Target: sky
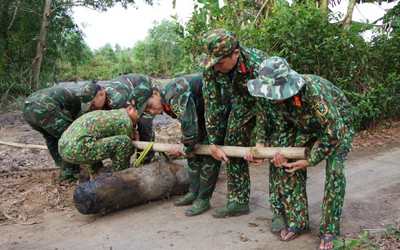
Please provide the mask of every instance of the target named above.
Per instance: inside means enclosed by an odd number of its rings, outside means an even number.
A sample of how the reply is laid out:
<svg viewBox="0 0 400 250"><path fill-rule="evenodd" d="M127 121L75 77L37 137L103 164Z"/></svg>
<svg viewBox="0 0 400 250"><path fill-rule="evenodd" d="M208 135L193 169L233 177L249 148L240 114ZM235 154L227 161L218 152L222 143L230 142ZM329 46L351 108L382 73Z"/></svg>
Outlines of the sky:
<svg viewBox="0 0 400 250"><path fill-rule="evenodd" d="M194 7L194 1L190 0L176 0L176 8L172 9L172 0L160 0L152 6L144 4L141 0L137 0L137 9L130 6L126 10L119 5L110 9L106 12L102 13L86 8L74 8L74 19L84 32L85 36L85 40L91 49L98 49L108 43L114 46L118 44L123 48L132 48L138 40L143 40L147 35L147 31L153 27L153 22L165 19L172 21L171 15L178 14L180 22L185 23L190 17ZM386 9L394 6L400 1L398 0L389 4L382 3L382 5L369 3L365 3L356 5L353 15L353 20L365 22L369 21L370 23L378 19L384 15ZM347 9L348 0L342 0L340 5L333 7L334 12L346 13Z"/></svg>
<svg viewBox="0 0 400 250"><path fill-rule="evenodd" d="M356 5L353 12L353 21L368 22L370 23L380 18L385 14L387 9L394 7L399 1L400 0L397 0L393 2L388 4L389 3L384 2L380 5L377 3L368 3L356 4ZM342 13L346 13L347 11L348 0L342 0L340 5L338 5L332 8L333 11L341 12Z"/></svg>
<svg viewBox="0 0 400 250"><path fill-rule="evenodd" d="M143 40L147 35L147 31L152 27L155 20L160 21L164 19L173 20L170 16L177 13L181 22L187 21L190 17L194 7L194 2L191 0L176 0L176 8L172 9L172 0L160 0L152 6L146 5L140 0L136 0L138 9L131 6L126 9L118 5L110 9L106 12L102 13L84 7L74 8L74 20L81 28L85 35L85 40L91 49L97 49L109 43L113 46L118 43L123 48L133 47L138 40Z"/></svg>

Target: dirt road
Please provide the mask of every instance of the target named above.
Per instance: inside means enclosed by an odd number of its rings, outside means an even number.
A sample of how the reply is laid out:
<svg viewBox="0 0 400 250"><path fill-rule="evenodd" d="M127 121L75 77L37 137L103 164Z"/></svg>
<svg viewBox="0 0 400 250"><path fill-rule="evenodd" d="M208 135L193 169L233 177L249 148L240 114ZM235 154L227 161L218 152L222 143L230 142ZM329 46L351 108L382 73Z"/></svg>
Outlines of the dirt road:
<svg viewBox="0 0 400 250"><path fill-rule="evenodd" d="M268 165L251 166L251 214L225 219L214 219L211 214L213 209L225 205L226 189L226 172L222 171L213 197L211 201L212 209L201 215L189 218L184 215L185 207L175 207L172 202L176 197L143 205L104 215L82 215L77 212L72 203L73 186L55 184L58 171L52 171L32 173L13 178L5 174L0 180L0 210L4 214L0 218L0 249L315 249L318 243L317 232L321 211L321 203L323 190L324 170L323 164L310 169L307 187L311 219L311 232L303 235L294 241L286 243L281 242L269 232L272 215L269 209L267 186ZM385 230L388 224L400 222L400 145L393 145L382 150L376 150L379 146L361 150L354 150L350 155L346 170L347 186L341 226L343 235L356 233L361 229ZM19 154L20 165L29 164L23 169L38 168L45 162L52 168L50 159L44 150L12 149L7 146L0 146L0 167L1 173L10 173L5 170L7 161L14 162L11 155ZM0 131L0 140L12 140L16 142L43 143L40 137L23 125L18 117L12 124L6 123ZM39 179L39 186L34 186L38 191L42 186L45 190L39 195L29 189L27 183L35 174ZM37 198L27 197L15 199L21 193L31 194ZM36 156L24 162L24 156L30 153ZM11 135L9 131L20 132ZM20 190L22 182L24 189Z"/></svg>

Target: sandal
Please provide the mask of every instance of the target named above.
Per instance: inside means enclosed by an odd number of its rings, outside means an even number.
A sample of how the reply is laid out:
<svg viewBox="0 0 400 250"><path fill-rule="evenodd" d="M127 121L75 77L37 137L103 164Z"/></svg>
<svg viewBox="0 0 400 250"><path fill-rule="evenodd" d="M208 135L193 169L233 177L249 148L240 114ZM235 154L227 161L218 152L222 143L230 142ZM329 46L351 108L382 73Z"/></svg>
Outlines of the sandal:
<svg viewBox="0 0 400 250"><path fill-rule="evenodd" d="M320 239L324 241L324 246L327 243L333 242L332 241L337 239L336 236L332 235L322 235L321 234ZM320 243L317 248L319 250L329 249L333 249L333 247L334 249L333 244L331 248L324 248L326 247L322 248L320 247Z"/></svg>
<svg viewBox="0 0 400 250"><path fill-rule="evenodd" d="M282 230L286 228L286 223L284 218L283 215L274 213L272 220L271 227L271 232L276 234L281 232Z"/></svg>
<svg viewBox="0 0 400 250"><path fill-rule="evenodd" d="M281 235L280 233L278 237L279 239L280 240L286 242L290 241L296 238L300 235L302 231L303 231L305 230L301 230L294 228L288 227L283 229L280 231L284 230L285 229L286 231L287 234L291 232L291 233L295 233L292 236L286 239L284 238L287 236L283 237Z"/></svg>

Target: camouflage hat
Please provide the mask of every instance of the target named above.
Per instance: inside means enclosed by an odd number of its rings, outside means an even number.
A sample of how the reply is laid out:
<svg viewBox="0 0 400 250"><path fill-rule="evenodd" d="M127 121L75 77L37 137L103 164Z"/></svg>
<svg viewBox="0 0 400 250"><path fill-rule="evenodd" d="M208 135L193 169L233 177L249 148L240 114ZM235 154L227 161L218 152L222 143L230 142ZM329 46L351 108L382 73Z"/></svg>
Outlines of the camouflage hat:
<svg viewBox="0 0 400 250"><path fill-rule="evenodd" d="M136 101L135 102L134 108L138 110L138 117L142 116L147 105L148 100L152 95L153 94L153 90L156 90L156 88L151 87L147 84L141 83L141 84L134 88L134 89L130 94L128 99L131 104L132 100Z"/></svg>
<svg viewBox="0 0 400 250"><path fill-rule="evenodd" d="M233 52L238 46L238 40L237 40L234 32L230 32L226 30L222 29L215 29L217 30L212 30L206 33L202 38L202 42L204 47L204 51L200 57L198 61L198 65L207 69L211 67L217 63L224 56L226 56Z"/></svg>
<svg viewBox="0 0 400 250"><path fill-rule="evenodd" d="M97 94L100 89L101 91L101 86L94 82L89 82L91 83L86 83L81 86L77 91L77 95L81 100L82 104L81 105L82 112L86 112L89 110L90 110L92 102L94 98Z"/></svg>
<svg viewBox="0 0 400 250"><path fill-rule="evenodd" d="M284 58L274 56L262 62L260 66L259 74L259 78L248 81L248 89L251 95L265 98L275 100L281 100L286 99L293 96L299 92L302 87L306 82L304 78L299 74L293 70L291 70L287 62Z"/></svg>

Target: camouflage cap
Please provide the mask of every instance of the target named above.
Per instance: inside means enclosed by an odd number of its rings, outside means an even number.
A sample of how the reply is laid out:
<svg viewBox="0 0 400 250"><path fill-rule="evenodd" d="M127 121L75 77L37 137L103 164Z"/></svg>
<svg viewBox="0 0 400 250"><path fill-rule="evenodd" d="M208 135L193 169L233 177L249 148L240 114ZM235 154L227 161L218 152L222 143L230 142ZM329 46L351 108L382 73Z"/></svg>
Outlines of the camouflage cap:
<svg viewBox="0 0 400 250"><path fill-rule="evenodd" d="M204 51L200 57L198 61L198 65L207 69L211 67L217 63L224 56L226 56L233 52L238 46L238 41L236 37L234 32L231 32L224 29L217 29L207 32L202 38L202 43L204 47Z"/></svg>
<svg viewBox="0 0 400 250"><path fill-rule="evenodd" d="M140 117L142 116L147 105L148 99L152 96L153 92L153 90L158 90L154 87L148 86L148 84L141 83L141 84L134 88L134 89L130 94L128 99L131 104L132 100L136 101L135 102L134 108L138 110L138 116Z"/></svg>
<svg viewBox="0 0 400 250"><path fill-rule="evenodd" d="M86 83L81 86L77 91L77 95L81 100L82 104L81 105L82 112L86 112L89 110L90 110L93 99L97 94L100 89L101 91L101 86L94 82L89 82L91 83Z"/></svg>
<svg viewBox="0 0 400 250"><path fill-rule="evenodd" d="M275 100L281 100L286 99L293 96L298 93L303 86L306 82L304 78L299 74L293 70L291 70L287 62L284 58L274 56L262 62L260 66L259 74L259 78L248 81L248 89L251 95L265 98Z"/></svg>

